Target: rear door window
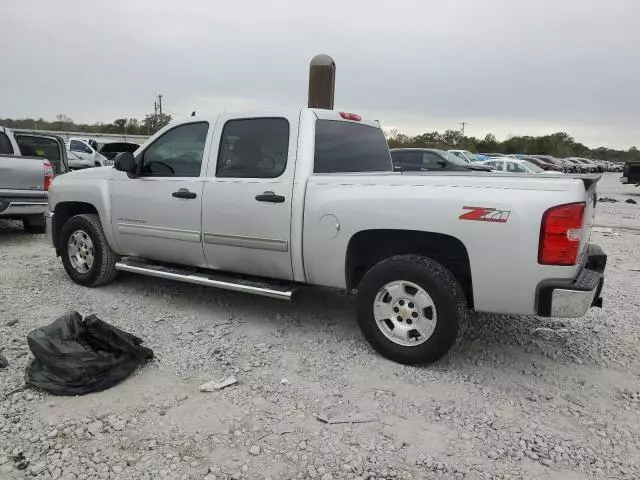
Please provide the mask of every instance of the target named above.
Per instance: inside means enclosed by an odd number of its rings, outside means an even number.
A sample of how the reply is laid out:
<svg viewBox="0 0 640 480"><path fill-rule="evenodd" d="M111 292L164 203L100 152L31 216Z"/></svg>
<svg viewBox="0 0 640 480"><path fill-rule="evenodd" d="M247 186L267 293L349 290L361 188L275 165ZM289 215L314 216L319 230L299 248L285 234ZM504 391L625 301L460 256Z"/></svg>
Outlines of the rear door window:
<svg viewBox="0 0 640 480"><path fill-rule="evenodd" d="M391 154L394 166L400 167L401 169L410 170L418 170L422 168L422 153L419 151L414 151L408 150L406 151L397 151L391 152Z"/></svg>
<svg viewBox="0 0 640 480"><path fill-rule="evenodd" d="M423 168L431 170L438 170L444 168L446 165L446 163L440 156L433 152L423 152Z"/></svg>
<svg viewBox="0 0 640 480"><path fill-rule="evenodd" d="M352 122L329 120L316 120L314 173L382 172L388 172L393 171L391 159L387 142L381 129L367 125Z"/></svg>
<svg viewBox="0 0 640 480"><path fill-rule="evenodd" d="M220 144L216 169L216 176L223 178L276 178L281 176L286 169L289 146L289 122L284 118L253 118L229 120L224 126Z"/></svg>

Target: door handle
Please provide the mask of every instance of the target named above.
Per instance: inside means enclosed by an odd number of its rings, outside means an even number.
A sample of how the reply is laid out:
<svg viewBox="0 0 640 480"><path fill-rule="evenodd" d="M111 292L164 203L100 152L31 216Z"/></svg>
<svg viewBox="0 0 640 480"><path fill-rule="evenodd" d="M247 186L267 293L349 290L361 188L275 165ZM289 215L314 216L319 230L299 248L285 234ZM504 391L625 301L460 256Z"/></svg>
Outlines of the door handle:
<svg viewBox="0 0 640 480"><path fill-rule="evenodd" d="M189 189L182 188L177 191L172 193L172 196L177 198L192 199L196 198L197 194L188 190Z"/></svg>
<svg viewBox="0 0 640 480"><path fill-rule="evenodd" d="M266 191L261 194L256 195L255 199L260 202L281 203L285 203L285 197L281 195L277 195L271 191Z"/></svg>

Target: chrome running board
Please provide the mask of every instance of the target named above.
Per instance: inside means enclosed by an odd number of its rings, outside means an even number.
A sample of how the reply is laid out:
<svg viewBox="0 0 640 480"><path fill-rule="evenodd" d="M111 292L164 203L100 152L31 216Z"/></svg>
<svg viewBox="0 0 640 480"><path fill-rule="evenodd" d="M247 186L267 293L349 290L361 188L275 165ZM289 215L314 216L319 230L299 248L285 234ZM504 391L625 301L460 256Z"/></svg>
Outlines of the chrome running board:
<svg viewBox="0 0 640 480"><path fill-rule="evenodd" d="M131 259L125 259L115 264L117 270L146 275L166 279L246 293L284 300L290 300L296 290L293 285L285 285L273 284L257 280L248 280L221 273L205 273L139 262Z"/></svg>

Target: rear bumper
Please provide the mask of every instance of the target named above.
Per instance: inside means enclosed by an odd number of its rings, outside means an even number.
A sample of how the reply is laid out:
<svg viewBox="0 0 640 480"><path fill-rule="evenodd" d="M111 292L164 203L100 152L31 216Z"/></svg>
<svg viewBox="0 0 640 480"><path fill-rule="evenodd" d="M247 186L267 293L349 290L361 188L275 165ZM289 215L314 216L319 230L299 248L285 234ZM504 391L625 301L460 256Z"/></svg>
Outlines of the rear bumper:
<svg viewBox="0 0 640 480"><path fill-rule="evenodd" d="M16 199L6 200L0 199L0 217L18 217L34 215L41 215L45 213L47 209L48 203L46 198L31 199L29 198Z"/></svg>
<svg viewBox="0 0 640 480"><path fill-rule="evenodd" d="M576 318L585 315L589 308L593 306L602 307L602 301L601 294L604 282L604 271L606 266L607 256L598 245L589 244L587 254L586 261L579 271L575 279L571 280L545 280L538 285L537 294L537 314L544 317Z"/></svg>

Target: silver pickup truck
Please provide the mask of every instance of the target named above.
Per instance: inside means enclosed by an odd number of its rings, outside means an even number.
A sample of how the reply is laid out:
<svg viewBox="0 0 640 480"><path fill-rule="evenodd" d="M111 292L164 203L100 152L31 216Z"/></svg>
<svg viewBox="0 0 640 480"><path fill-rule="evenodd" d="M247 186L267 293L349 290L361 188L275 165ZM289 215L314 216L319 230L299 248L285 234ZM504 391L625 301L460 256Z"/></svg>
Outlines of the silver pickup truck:
<svg viewBox="0 0 640 480"><path fill-rule="evenodd" d="M11 219L22 220L24 228L28 233L44 233L45 226L44 217L48 202L48 190L54 176L64 173L68 170L66 156L66 152L62 138L52 135L41 135L27 131L13 131L0 126L0 219Z"/></svg>
<svg viewBox="0 0 640 480"><path fill-rule="evenodd" d="M309 109L273 110L249 113L224 112L214 118L190 118L167 126L133 153L120 153L112 167L84 169L55 178L50 192L46 231L72 281L91 288L112 281L120 270L288 300L302 284L358 291L358 321L365 336L376 349L393 360L406 363L429 362L442 357L463 330L467 307L476 311L579 318L592 306L600 306L606 255L588 241L595 212L598 175L576 176L561 174L537 175L483 172L394 172L387 143L379 124L351 113Z"/></svg>

